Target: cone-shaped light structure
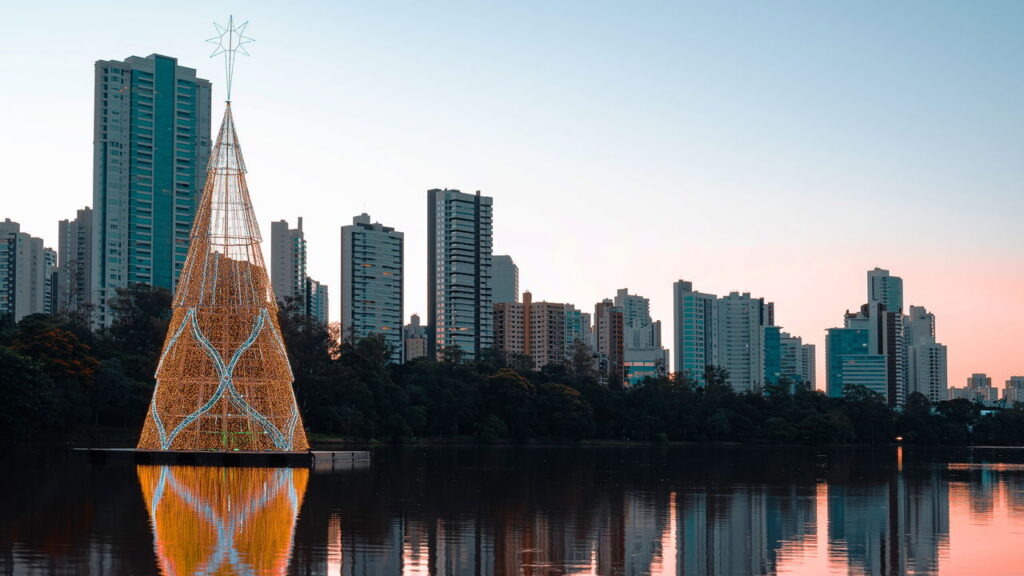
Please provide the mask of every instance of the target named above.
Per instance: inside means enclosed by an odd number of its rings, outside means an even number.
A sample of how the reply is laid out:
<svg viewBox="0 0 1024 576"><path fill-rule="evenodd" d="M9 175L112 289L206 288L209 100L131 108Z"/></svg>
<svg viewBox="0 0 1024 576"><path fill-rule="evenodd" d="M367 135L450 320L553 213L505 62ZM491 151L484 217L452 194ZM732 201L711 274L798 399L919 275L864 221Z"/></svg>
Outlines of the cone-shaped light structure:
<svg viewBox="0 0 1024 576"><path fill-rule="evenodd" d="M261 239L245 179L245 169L229 101L207 171L207 179L191 235L189 250L173 302L173 314L156 374L156 386L138 446L139 450L230 451L303 451L309 448L291 386L293 379L279 327L275 299L260 248Z"/></svg>

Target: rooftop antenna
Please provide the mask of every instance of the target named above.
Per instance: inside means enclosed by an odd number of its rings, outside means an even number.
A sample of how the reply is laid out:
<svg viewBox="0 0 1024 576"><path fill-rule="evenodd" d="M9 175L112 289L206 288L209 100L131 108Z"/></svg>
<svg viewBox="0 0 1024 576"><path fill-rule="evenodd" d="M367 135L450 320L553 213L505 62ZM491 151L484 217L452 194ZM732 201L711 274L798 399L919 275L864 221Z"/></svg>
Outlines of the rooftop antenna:
<svg viewBox="0 0 1024 576"><path fill-rule="evenodd" d="M230 105L232 82L236 53L250 56L244 45L255 40L244 35L248 21L236 26L231 14L225 27L214 22L218 35L206 41L218 45L210 57L215 57L224 53L225 72L227 92L227 101Z"/></svg>

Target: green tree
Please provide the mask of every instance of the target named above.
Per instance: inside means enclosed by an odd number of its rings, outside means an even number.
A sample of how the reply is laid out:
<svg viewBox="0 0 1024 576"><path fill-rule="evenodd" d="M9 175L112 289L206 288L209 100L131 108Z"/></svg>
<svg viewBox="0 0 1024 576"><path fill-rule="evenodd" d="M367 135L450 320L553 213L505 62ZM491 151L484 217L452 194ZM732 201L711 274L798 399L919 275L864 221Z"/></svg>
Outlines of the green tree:
<svg viewBox="0 0 1024 576"><path fill-rule="evenodd" d="M511 369L505 368L486 378L483 390L483 401L488 412L497 415L505 422L512 437L518 439L527 439L530 435L530 414L531 400L535 392L534 385Z"/></svg>
<svg viewBox="0 0 1024 576"><path fill-rule="evenodd" d="M508 433L507 427L502 419L496 415L492 414L488 414L480 422L475 425L475 435L478 441L487 444L493 444L507 437Z"/></svg>
<svg viewBox="0 0 1024 576"><path fill-rule="evenodd" d="M881 395L863 386L857 385L846 385L843 394L842 410L853 423L857 440L871 444L892 442L895 436L894 415Z"/></svg>
<svg viewBox="0 0 1024 576"><path fill-rule="evenodd" d="M767 440L773 443L789 443L797 440L799 432L791 423L780 417L774 416L766 419L763 425L764 434Z"/></svg>
<svg viewBox="0 0 1024 576"><path fill-rule="evenodd" d="M339 367L332 360L332 354L337 354L339 345L335 337L325 325L306 314L302 299L288 297L279 302L278 318L282 337L288 356L294 378L293 385L298 405L306 426L324 432L337 432L344 427L349 434L357 422L362 423L360 415L345 411L336 401L335 397L344 382L337 382L340 378Z"/></svg>
<svg viewBox="0 0 1024 576"><path fill-rule="evenodd" d="M919 444L934 444L939 441L941 432L938 420L940 416L933 413L931 403L926 396L918 392L914 392L907 399L901 413L896 418L896 432L903 438L904 442Z"/></svg>
<svg viewBox="0 0 1024 576"><path fill-rule="evenodd" d="M101 332L101 356L116 357L121 361L123 373L129 378L143 383L151 392L158 360L162 350L170 318L171 293L164 288L140 284L134 284L126 288L118 288L116 297L110 303L113 320L111 326Z"/></svg>
<svg viewBox="0 0 1024 576"><path fill-rule="evenodd" d="M941 436L944 443L958 445L971 443L974 426L979 422L981 406L965 398L939 402L935 407L937 412L943 418Z"/></svg>
<svg viewBox="0 0 1024 576"><path fill-rule="evenodd" d="M711 415L707 421L707 427L711 440L715 442L726 439L731 432L730 417L728 410L720 409Z"/></svg>
<svg viewBox="0 0 1024 576"><path fill-rule="evenodd" d="M578 440L592 436L594 432L594 422L593 411L590 405L577 390L565 385L556 383L543 383L536 386L534 421L533 429L543 436Z"/></svg>
<svg viewBox="0 0 1024 576"><path fill-rule="evenodd" d="M95 375L100 364L92 354L91 348L83 343L72 333L57 327L53 319L42 315L30 315L21 320L10 347L14 352L33 359L41 365L56 386L57 410L61 421L69 431L79 424L90 421L91 412L94 408L90 402Z"/></svg>
<svg viewBox="0 0 1024 576"><path fill-rule="evenodd" d="M0 444L6 444L33 438L42 431L55 426L61 416L59 411L60 397L52 380L41 364L26 356L21 355L4 346L0 346L0 396L3 400L0 404Z"/></svg>
<svg viewBox="0 0 1024 576"><path fill-rule="evenodd" d="M583 380L592 380L596 378L596 373L594 369L594 361L593 354L588 346L583 342L577 339L573 341L572 362L572 371L576 378Z"/></svg>
<svg viewBox="0 0 1024 576"><path fill-rule="evenodd" d="M152 358L159 357L167 332L171 309L171 293L165 288L138 283L117 290L117 294L110 304L113 320L107 334L122 353Z"/></svg>
<svg viewBox="0 0 1024 576"><path fill-rule="evenodd" d="M457 365L462 363L464 358L464 352L459 345L451 345L453 346L442 347L441 354L442 362L448 364Z"/></svg>
<svg viewBox="0 0 1024 576"><path fill-rule="evenodd" d="M149 398L140 399L136 393L134 383L124 373L121 361L116 358L102 360L96 374L90 402L93 407L93 424L101 424L117 426L126 426L128 422L141 423L148 405Z"/></svg>
<svg viewBox="0 0 1024 576"><path fill-rule="evenodd" d="M528 355L516 353L511 353L506 355L505 366L514 371L521 374L527 373L533 370L534 364L534 359Z"/></svg>

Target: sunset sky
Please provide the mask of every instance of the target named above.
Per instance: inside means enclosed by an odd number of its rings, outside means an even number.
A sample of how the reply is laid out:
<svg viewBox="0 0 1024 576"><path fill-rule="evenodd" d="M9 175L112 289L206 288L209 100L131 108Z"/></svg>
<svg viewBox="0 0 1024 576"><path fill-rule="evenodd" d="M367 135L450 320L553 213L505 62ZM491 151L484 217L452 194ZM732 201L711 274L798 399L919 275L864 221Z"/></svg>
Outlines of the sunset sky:
<svg viewBox="0 0 1024 576"><path fill-rule="evenodd" d="M1010 375L1024 375L1024 103L1024 3L1011 1L862 3L734 2L294 3L204 3L21 3L7 7L0 23L0 105L4 119L0 150L5 183L0 212L56 249L57 221L92 203L93 61L159 53L175 57L214 83L214 131L223 109L223 62L209 59L214 21L249 20L251 58L239 57L234 87L234 112L249 171L249 185L266 240L271 220L304 218L312 277L331 286L331 318L338 317L339 228L361 211L406 233L405 313L426 315L426 190L437 186L481 192L494 197L495 253L512 255L521 270L520 286L539 300L572 302L585 311L620 287L648 297L672 347L672 283L682 277L708 293L748 292L776 303L776 323L818 345L818 387L824 388L824 333L866 300L866 271L878 265L904 278L905 304L924 305L937 316L938 339L949 347L949 385L962 386L970 372L987 372L999 388Z"/></svg>

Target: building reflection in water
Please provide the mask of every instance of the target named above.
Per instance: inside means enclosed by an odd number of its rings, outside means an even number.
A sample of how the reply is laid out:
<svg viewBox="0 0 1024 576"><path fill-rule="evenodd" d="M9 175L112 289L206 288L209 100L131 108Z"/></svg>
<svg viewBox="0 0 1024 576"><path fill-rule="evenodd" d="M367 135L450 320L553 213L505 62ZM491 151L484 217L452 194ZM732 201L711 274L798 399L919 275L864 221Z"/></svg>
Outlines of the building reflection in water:
<svg viewBox="0 0 1024 576"><path fill-rule="evenodd" d="M945 470L936 466L901 468L893 457L887 464L843 458L805 474L780 473L787 481L729 470L716 477L678 478L678 482L653 483L625 478L606 479L575 476L576 483L542 484L541 492L514 483L529 483L529 469L509 474L508 482L478 478L450 493L433 492L423 486L388 486L376 494L379 516L368 510L372 505L341 497L340 501L326 502L326 552L319 561L309 555L300 560L297 573L339 576L406 575L638 575L822 574L830 572L873 575L938 574L940 554L948 550L950 530L950 492ZM358 493L360 489L348 485L333 488L334 493ZM477 473L488 468L475 461L465 468ZM382 479L369 477L367 486L381 486ZM498 470L511 463L487 463ZM970 485L985 484L979 477Z"/></svg>
<svg viewBox="0 0 1024 576"><path fill-rule="evenodd" d="M906 450L901 471L894 452L884 449L815 453L733 448L704 451L694 447L645 452L638 448L486 450L443 448L379 450L368 468L334 472L109 465L97 466L65 457L15 461L0 478L0 573L26 576L88 574L280 574L348 576L444 575L597 575L866 574L875 576L984 574L988 576L1021 575L1024 557L1024 451L971 450L954 453Z"/></svg>
<svg viewBox="0 0 1024 576"><path fill-rule="evenodd" d="M854 572L868 575L935 574L939 566L939 552L948 545L950 522L950 508L948 484L936 468L906 475L891 468L876 475L866 474L861 482L830 484L828 490L829 549L832 556L844 559Z"/></svg>
<svg viewBox="0 0 1024 576"><path fill-rule="evenodd" d="M308 469L174 466L140 466L136 469L148 511L159 569L166 576L182 576L198 574L269 576L286 574L292 549L296 521L310 473Z"/></svg>

